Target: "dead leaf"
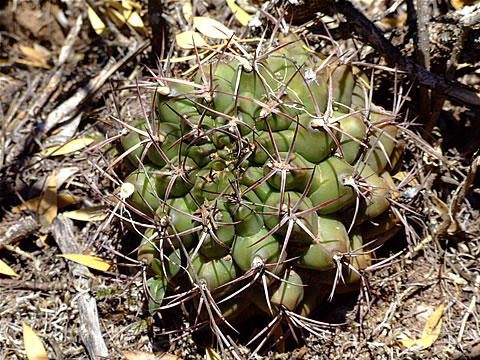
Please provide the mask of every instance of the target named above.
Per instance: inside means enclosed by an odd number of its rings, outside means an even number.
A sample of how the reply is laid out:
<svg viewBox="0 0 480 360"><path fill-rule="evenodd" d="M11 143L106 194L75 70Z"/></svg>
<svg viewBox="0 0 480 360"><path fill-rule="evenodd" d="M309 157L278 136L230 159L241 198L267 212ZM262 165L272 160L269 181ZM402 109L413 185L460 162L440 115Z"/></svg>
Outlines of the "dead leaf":
<svg viewBox="0 0 480 360"><path fill-rule="evenodd" d="M142 8L141 4L132 0L122 0L122 6L126 9L132 10L133 9L139 12L143 11L142 10Z"/></svg>
<svg viewBox="0 0 480 360"><path fill-rule="evenodd" d="M112 7L107 7L105 11L105 16L110 20L119 28L120 28L126 23L126 19L123 14L123 7L122 9L120 5L120 11ZM116 3L110 2L108 3L111 5Z"/></svg>
<svg viewBox="0 0 480 360"><path fill-rule="evenodd" d="M59 188L68 180L80 170L78 167L63 167L65 168L56 169L58 170L56 174L57 189Z"/></svg>
<svg viewBox="0 0 480 360"><path fill-rule="evenodd" d="M409 180L408 185L411 186L415 186L419 184L418 180L409 172L405 171L402 171L398 172L394 175L392 177L397 180L402 181L408 177L409 177Z"/></svg>
<svg viewBox="0 0 480 360"><path fill-rule="evenodd" d="M55 170L53 170L48 181L47 186L41 198L38 208L38 212L40 223L45 226L47 226L51 224L53 220L57 215L58 211L57 196L57 192L55 174Z"/></svg>
<svg viewBox="0 0 480 360"><path fill-rule="evenodd" d="M48 70L52 68L52 67L41 62L37 61L28 60L24 59L16 59L15 62L18 63L25 65L39 68L43 68Z"/></svg>
<svg viewBox="0 0 480 360"><path fill-rule="evenodd" d="M128 16L124 14L124 15L126 18L128 23L133 27L138 30L144 29L144 24L142 19L139 14L135 11L132 11Z"/></svg>
<svg viewBox="0 0 480 360"><path fill-rule="evenodd" d="M116 0L106 0L105 3L105 4L107 7L108 8L112 8L117 10L121 12L125 9L122 3Z"/></svg>
<svg viewBox="0 0 480 360"><path fill-rule="evenodd" d="M122 351L122 355L124 356L126 360L161 360L181 360L183 359L175 355L167 353L161 353L158 357L155 353L140 351Z"/></svg>
<svg viewBox="0 0 480 360"><path fill-rule="evenodd" d="M106 28L106 26L100 18L93 9L87 3L88 11L88 17L91 25L97 35L102 35Z"/></svg>
<svg viewBox="0 0 480 360"><path fill-rule="evenodd" d="M67 259L96 270L103 271L108 271L111 267L111 263L104 259L95 256L80 254L62 254L56 256L63 257Z"/></svg>
<svg viewBox="0 0 480 360"><path fill-rule="evenodd" d="M422 333L422 337L419 339L412 339L404 334L397 336L396 342L402 346L406 348L413 348L419 350L425 349L431 346L437 339L440 333L442 320L441 318L445 304L441 304L436 310L432 312L432 313L427 320Z"/></svg>
<svg viewBox="0 0 480 360"><path fill-rule="evenodd" d="M140 4L137 4L132 1L126 0L122 0L123 14L124 17L131 26L138 30L143 29L144 25L143 21L138 13L135 9L136 8L137 10L139 6L141 12L141 8Z"/></svg>
<svg viewBox="0 0 480 360"><path fill-rule="evenodd" d="M126 360L156 360L156 357L154 353L141 351L122 351L122 355L124 356Z"/></svg>
<svg viewBox="0 0 480 360"><path fill-rule="evenodd" d="M37 60L42 61L47 59L49 55L47 51L42 47L39 48L43 50L41 51L34 48L22 45L19 45L19 48L23 55L33 60Z"/></svg>
<svg viewBox="0 0 480 360"><path fill-rule="evenodd" d="M439 335L441 330L442 317L444 306L442 303L429 317L422 332L422 337L416 342L423 348L427 348L431 346L435 342Z"/></svg>
<svg viewBox="0 0 480 360"><path fill-rule="evenodd" d="M71 141L65 144L52 146L42 151L35 154L35 155L46 156L57 156L69 154L80 150L88 146L94 142L94 139L88 138L80 138Z"/></svg>
<svg viewBox="0 0 480 360"><path fill-rule="evenodd" d="M451 5L457 10L461 8L465 5L464 1L460 0L450 0Z"/></svg>
<svg viewBox="0 0 480 360"><path fill-rule="evenodd" d="M222 359L218 353L210 347L206 347L206 360L222 360Z"/></svg>
<svg viewBox="0 0 480 360"><path fill-rule="evenodd" d="M195 27L199 32L208 37L216 39L227 39L231 38L234 34L234 32L228 28L218 21L208 17L193 17L193 23Z"/></svg>
<svg viewBox="0 0 480 360"><path fill-rule="evenodd" d="M39 197L34 198L27 201L23 204L17 205L10 210L14 213L20 213L20 212L28 209L32 211L37 212L41 199L40 195ZM67 194L57 194L57 205L59 209L69 206L78 202L81 200L81 197L73 195Z"/></svg>
<svg viewBox="0 0 480 360"><path fill-rule="evenodd" d="M21 277L15 271L2 260L0 258L0 274L6 275L8 276Z"/></svg>
<svg viewBox="0 0 480 360"><path fill-rule="evenodd" d="M15 28L10 28L14 34L21 29L20 39L33 38L37 41L45 41L51 43L53 49L60 47L65 43L65 36L59 23L53 17L53 11L49 5L53 5L53 2L44 3L40 6L40 4L33 1L17 1L8 3L13 5L10 10L4 9L1 10L7 10L7 17L2 17L2 25L9 28L10 19L14 21ZM59 2L55 2L57 5Z"/></svg>
<svg viewBox="0 0 480 360"><path fill-rule="evenodd" d="M434 193L432 193L430 199L436 210L440 215L441 213L442 218L446 218L450 216L450 209L448 205ZM447 233L451 235L455 234L460 226L458 222L455 218L452 218L452 220L449 225L447 229Z"/></svg>
<svg viewBox="0 0 480 360"><path fill-rule="evenodd" d="M250 15L244 10L239 6L236 4L234 0L226 0L228 6L238 21L244 26L248 25L248 24L250 20Z"/></svg>
<svg viewBox="0 0 480 360"><path fill-rule="evenodd" d="M105 219L108 215L105 210L109 207L100 205L98 206L94 206L80 209L66 212L62 214L63 216L74 220L85 221L101 221Z"/></svg>
<svg viewBox="0 0 480 360"><path fill-rule="evenodd" d="M193 31L186 31L176 35L176 42L179 47L183 49L188 49L186 50L194 49L195 46L207 47L208 45L202 37L200 33Z"/></svg>
<svg viewBox="0 0 480 360"><path fill-rule="evenodd" d="M47 239L49 235L47 234L41 234L43 235L39 235L39 238L42 244L45 248L48 247Z"/></svg>
<svg viewBox="0 0 480 360"><path fill-rule="evenodd" d="M405 348L412 348L416 345L416 341L408 337L407 335L403 334L399 334L396 338L396 343L400 345Z"/></svg>
<svg viewBox="0 0 480 360"><path fill-rule="evenodd" d="M187 22L189 22L192 16L192 12L193 10L192 5L190 1L186 1L182 7L182 12L184 17Z"/></svg>
<svg viewBox="0 0 480 360"><path fill-rule="evenodd" d="M27 358L29 360L48 360L48 356L43 344L39 338L35 333L26 323L22 321L23 331L23 337Z"/></svg>
<svg viewBox="0 0 480 360"><path fill-rule="evenodd" d="M35 67L50 68L52 67L47 64L48 57L50 55L46 53L27 46L21 45L19 45L19 48L23 55L28 58L27 62L28 61L32 64L36 64L37 66Z"/></svg>

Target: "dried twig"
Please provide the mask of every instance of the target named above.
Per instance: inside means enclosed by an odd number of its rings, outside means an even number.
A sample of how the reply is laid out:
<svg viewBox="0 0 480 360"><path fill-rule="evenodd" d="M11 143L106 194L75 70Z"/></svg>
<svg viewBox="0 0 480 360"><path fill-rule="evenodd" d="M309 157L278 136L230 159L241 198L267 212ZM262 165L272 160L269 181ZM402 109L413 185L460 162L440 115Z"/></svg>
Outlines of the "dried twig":
<svg viewBox="0 0 480 360"><path fill-rule="evenodd" d="M383 33L349 2L345 0L336 0L337 9L348 18L349 22L360 36L370 45L383 55L387 61L392 66L396 66L399 70L406 71L411 79L428 88L451 99L473 107L480 107L480 95L474 90L460 83L448 80L441 76L432 73L417 64L409 58L402 55L399 49L392 45L385 37Z"/></svg>
<svg viewBox="0 0 480 360"><path fill-rule="evenodd" d="M63 76L64 65L73 52L75 43L77 41L83 22L82 17L80 14L72 27L67 37L65 42L60 51L59 57L49 81L41 95L37 97L33 105L29 108L28 115L31 117L35 116L36 112L43 107L50 97L58 88Z"/></svg>
<svg viewBox="0 0 480 360"><path fill-rule="evenodd" d="M131 41L124 35L121 32L113 22L111 21L99 10L94 1L90 0L86 0L87 3L95 13L101 20L107 28L109 32L111 32L114 38L116 43L123 47L127 47L131 46Z"/></svg>
<svg viewBox="0 0 480 360"><path fill-rule="evenodd" d="M457 214L464 199L470 190L479 166L480 166L480 156L477 156L472 163L469 169L464 181L458 186L448 207L448 215L442 217L442 222L439 226L436 232L436 237L443 238L447 234L451 224L457 224Z"/></svg>
<svg viewBox="0 0 480 360"><path fill-rule="evenodd" d="M456 41L450 57L447 63L447 68L445 74L445 78L448 80L453 80L455 73L457 69L458 61L464 47L464 43L467 37L468 33L468 29L464 27L460 27L460 32ZM446 96L439 96L433 100L432 112L429 119L427 120L425 128L427 133L430 133L437 122L443 109L443 105L446 99Z"/></svg>
<svg viewBox="0 0 480 360"><path fill-rule="evenodd" d="M149 42L148 41L144 41L137 46L118 62L105 69L102 70L97 76L90 80L86 86L81 88L70 98L61 104L53 111L48 116L43 127L43 133L46 133L61 122L67 121L73 118L81 105L98 91L101 87L111 76L114 73L127 63L130 59L146 48Z"/></svg>
<svg viewBox="0 0 480 360"><path fill-rule="evenodd" d="M418 46L417 53L417 60L420 66L421 66L430 72L430 36L429 25L430 21L429 0L419 0L416 7L417 17ZM427 123L431 113L432 101L432 97L429 89L424 87L420 87L419 92L419 101L424 105L419 108L421 120L423 123ZM428 129L425 134L430 134L431 129Z"/></svg>
<svg viewBox="0 0 480 360"><path fill-rule="evenodd" d="M64 283L48 282L26 281L15 279L0 279L0 286L2 286L2 291L9 289L29 290L36 291L60 291L64 290L68 288L68 284Z"/></svg>
<svg viewBox="0 0 480 360"><path fill-rule="evenodd" d="M454 360L458 360L477 359L480 357L480 338L478 338L468 343L463 346L463 351L459 351L457 350L452 353L450 359Z"/></svg>
<svg viewBox="0 0 480 360"><path fill-rule="evenodd" d="M31 234L40 228L40 224L36 219L31 216L27 216L22 218L17 222L13 223L3 234L0 228L0 249L6 245L14 243Z"/></svg>
<svg viewBox="0 0 480 360"><path fill-rule="evenodd" d="M44 106L55 91L56 92L64 74L64 65L72 53L74 48L74 44L77 39L83 23L82 16L78 16L76 21L70 30L65 42L61 49L57 64L53 70L49 74L50 79L40 95L36 97L34 102L29 108L25 122L29 119L33 119L38 111ZM12 163L15 158L17 158L26 147L26 145L30 143L31 139L18 142L6 155L6 165ZM26 134L31 134L32 130L36 123L33 121L28 123L29 130L24 133ZM13 124L9 126L10 130L14 126L25 130L25 126L15 125Z"/></svg>
<svg viewBox="0 0 480 360"><path fill-rule="evenodd" d="M462 27L472 27L480 23L480 3L470 6L465 6L459 9L452 13L447 14L445 17L454 21L458 23Z"/></svg>
<svg viewBox="0 0 480 360"><path fill-rule="evenodd" d="M89 294L91 278L85 275L90 273L88 268L83 265L70 262L68 264L75 282L76 287L79 293L76 297L80 316L80 327L81 331L80 335L91 359L103 358L108 356L108 350L103 339L100 326L95 298ZM60 215L55 218L52 224L52 230L55 240L63 253L81 253L81 252L74 233L72 221Z"/></svg>

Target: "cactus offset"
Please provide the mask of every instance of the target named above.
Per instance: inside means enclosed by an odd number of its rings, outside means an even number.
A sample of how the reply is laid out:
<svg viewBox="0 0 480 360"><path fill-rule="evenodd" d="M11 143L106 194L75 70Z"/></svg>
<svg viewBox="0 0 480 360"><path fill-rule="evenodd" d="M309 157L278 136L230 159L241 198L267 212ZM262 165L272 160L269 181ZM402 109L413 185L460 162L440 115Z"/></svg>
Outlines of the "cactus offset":
<svg viewBox="0 0 480 360"><path fill-rule="evenodd" d="M201 66L193 82L171 79L166 82L168 89L156 93L155 113L150 120L132 123L136 129L121 139L124 155L134 170L124 181L134 185L135 191L127 200L133 215L146 224L137 257L146 263L151 300L150 307L153 311L193 298L202 319L208 311L211 323L228 322L252 302L261 311L279 321L286 316L307 316L333 287L343 292L359 281L361 270L370 265L371 255L363 243L375 241L378 234L369 221L374 218L380 229L394 233L398 221L390 210L388 172L393 166L391 158L396 146L396 129L390 114L370 104L366 111L368 80L359 69L332 59L316 62L303 43L293 38L283 38L279 46L258 57L249 64L236 58L219 57L218 62Z"/></svg>

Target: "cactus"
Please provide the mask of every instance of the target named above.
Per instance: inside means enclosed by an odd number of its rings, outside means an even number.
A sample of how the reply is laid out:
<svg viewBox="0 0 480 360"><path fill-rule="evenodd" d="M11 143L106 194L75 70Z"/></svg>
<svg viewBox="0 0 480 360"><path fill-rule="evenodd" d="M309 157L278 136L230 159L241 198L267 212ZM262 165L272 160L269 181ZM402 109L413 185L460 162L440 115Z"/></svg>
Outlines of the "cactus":
<svg viewBox="0 0 480 360"><path fill-rule="evenodd" d="M332 59L323 60L312 55L303 42L293 37L284 37L278 46L248 63L241 59L222 56L215 62L200 67L194 80L166 79L166 87L155 93L155 110L149 119L133 122L128 134L121 138L122 156L133 171L124 179L136 189L126 200L137 230L143 234L137 258L146 263L151 311L155 312L190 299L199 319L208 319L216 330L219 324L239 321L256 308L267 316L280 320L288 316L299 316L296 320L306 318L331 289L351 289L360 279L362 270L372 262L372 255L369 250L377 237L398 228L394 213L390 210L388 173L393 167L397 130L391 114L371 104L366 111L368 80L358 68Z"/></svg>

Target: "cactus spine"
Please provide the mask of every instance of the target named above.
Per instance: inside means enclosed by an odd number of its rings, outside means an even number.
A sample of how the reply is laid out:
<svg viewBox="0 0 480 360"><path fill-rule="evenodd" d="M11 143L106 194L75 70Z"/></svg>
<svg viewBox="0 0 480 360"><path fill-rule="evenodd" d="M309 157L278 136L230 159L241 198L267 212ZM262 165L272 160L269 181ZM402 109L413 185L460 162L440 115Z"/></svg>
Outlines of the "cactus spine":
<svg viewBox="0 0 480 360"><path fill-rule="evenodd" d="M193 81L168 80L168 91L156 92L155 110L150 119L133 123L135 129L121 139L125 159L133 169L124 181L135 186L135 192L126 201L135 211L135 216L146 224L138 257L147 264L152 311L167 308L188 298L197 298L193 303L201 317L205 316L205 302L210 305L213 324L239 318L237 311L244 311L246 304L252 304L268 316L308 316L322 297L334 286L339 289L358 282L362 271L372 259L364 245L362 234L371 242L379 235L370 225L373 218L379 229L396 230L395 218L390 211L389 187L383 175L393 167L391 157L396 147L396 129L390 114L371 105L368 112L364 107L369 87L364 75L358 68L331 59L323 61L310 54L303 42L291 37L280 40L280 45L256 59L248 66L238 59L220 58L214 63L202 65ZM345 284L339 283L337 273L343 273Z"/></svg>

